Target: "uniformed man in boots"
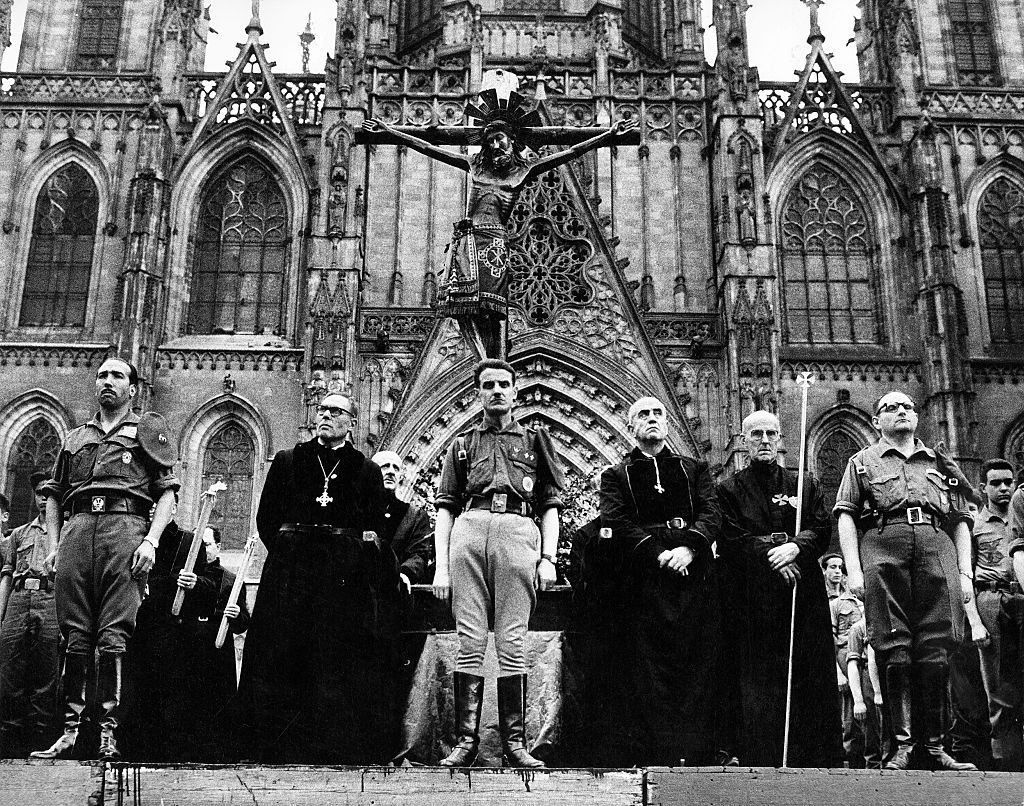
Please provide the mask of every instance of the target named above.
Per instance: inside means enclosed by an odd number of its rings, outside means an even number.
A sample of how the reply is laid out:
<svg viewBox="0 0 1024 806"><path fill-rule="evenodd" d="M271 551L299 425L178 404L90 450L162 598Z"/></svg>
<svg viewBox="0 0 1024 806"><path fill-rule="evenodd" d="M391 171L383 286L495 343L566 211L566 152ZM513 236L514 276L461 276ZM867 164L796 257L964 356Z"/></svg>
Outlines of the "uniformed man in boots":
<svg viewBox="0 0 1024 806"><path fill-rule="evenodd" d="M458 740L450 754L439 763L445 766L470 766L476 758L484 682L483 665L491 613L499 666L498 691L499 725L505 758L512 767L541 767L545 764L526 750L525 709L527 669L526 635L538 588L545 589L556 581L555 555L557 548L563 476L547 432L520 425L511 414L516 401L515 370L507 362L488 358L475 366L474 381L485 414L478 428L455 440L446 454L440 486L435 501L438 511L435 533L436 567L433 583L435 597L451 600L459 642L455 683Z"/></svg>
<svg viewBox="0 0 1024 806"><path fill-rule="evenodd" d="M31 747L53 742L56 725L57 689L60 669L60 636L57 623L52 576L44 571L45 561L52 551L45 526L45 497L42 486L49 480L49 473L37 472L32 474L31 481L39 514L34 520L15 529L6 540L6 552L0 540L0 683L0 757L25 758Z"/></svg>
<svg viewBox="0 0 1024 806"><path fill-rule="evenodd" d="M116 759L119 755L115 739L121 695L122 657L134 628L147 574L153 565L160 537L172 516L179 484L172 470L175 461L177 440L158 413L134 414L132 406L140 388L136 367L124 360L110 357L99 366L95 383L99 409L95 418L69 433L57 458L52 479L45 484L47 533L57 552L46 560L46 569L55 568L55 593L60 631L67 641L62 679L65 707L64 733L49 748L31 754L39 758L65 757L73 751L86 701L86 679L99 650L95 689L100 715L100 758ZM63 513L70 512L70 519L64 524Z"/></svg>
<svg viewBox="0 0 1024 806"><path fill-rule="evenodd" d="M958 761L946 753L942 745L948 729L949 697L949 654L961 640L964 621L963 605L973 597L971 545L971 516L966 504L971 488L956 464L915 438L918 417L913 400L904 393L893 390L876 401L872 423L881 434L878 442L861 450L850 459L834 505L851 592L863 591L868 641L875 650L897 747L886 768L906 769L917 762L911 755L916 745L921 749L921 766L929 769L974 770L975 765ZM866 502L878 513L876 525L858 539L855 518Z"/></svg>

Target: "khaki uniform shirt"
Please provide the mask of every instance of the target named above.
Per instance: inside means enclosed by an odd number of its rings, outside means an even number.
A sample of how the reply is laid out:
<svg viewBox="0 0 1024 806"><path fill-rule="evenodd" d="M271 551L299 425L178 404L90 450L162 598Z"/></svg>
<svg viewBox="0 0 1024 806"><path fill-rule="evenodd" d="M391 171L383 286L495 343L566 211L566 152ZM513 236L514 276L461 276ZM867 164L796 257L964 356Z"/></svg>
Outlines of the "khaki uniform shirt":
<svg viewBox="0 0 1024 806"><path fill-rule="evenodd" d="M45 560L56 547L51 543L41 516L34 520L13 530L6 542L6 550L3 557L3 564L0 570L0 575L10 574L16 584L21 578L45 576L43 568Z"/></svg>
<svg viewBox="0 0 1024 806"><path fill-rule="evenodd" d="M54 497L66 507L74 499L84 496L102 495L133 498L154 504L166 490L178 490L180 485L171 468L156 464L141 448L137 436L139 415L130 411L123 419L105 434L97 417L70 432L56 460L52 479L44 484L43 488L48 496Z"/></svg>
<svg viewBox="0 0 1024 806"><path fill-rule="evenodd" d="M975 579L979 582L1011 582L1015 580L1009 547L1011 540L1008 518L998 514L985 507L981 511L975 521L973 532L976 555Z"/></svg>
<svg viewBox="0 0 1024 806"><path fill-rule="evenodd" d="M459 513L470 498L490 496L495 493L506 493L531 503L536 513L553 507L562 508L561 493L564 483L563 475L548 433L542 429L527 429L513 419L508 426L501 430L483 423L464 437L466 458L459 458L459 439L452 443L446 454L435 505Z"/></svg>
<svg viewBox="0 0 1024 806"><path fill-rule="evenodd" d="M951 479L938 469L935 452L917 439L910 457L905 457L893 446L883 439L877 443L864 448L850 459L838 492L833 514L847 513L856 518L866 503L884 514L912 507L921 507L924 511L941 518L952 514L951 526L961 521L971 524L972 517L965 499L960 493L958 484L951 484Z"/></svg>

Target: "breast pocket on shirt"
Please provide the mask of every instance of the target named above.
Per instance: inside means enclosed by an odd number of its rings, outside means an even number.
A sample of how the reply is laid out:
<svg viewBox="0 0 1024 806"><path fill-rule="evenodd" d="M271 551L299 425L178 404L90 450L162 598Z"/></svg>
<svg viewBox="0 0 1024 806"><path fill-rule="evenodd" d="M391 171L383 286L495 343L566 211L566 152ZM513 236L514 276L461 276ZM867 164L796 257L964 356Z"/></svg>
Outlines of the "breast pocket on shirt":
<svg viewBox="0 0 1024 806"><path fill-rule="evenodd" d="M510 458L509 467L512 485L522 497L528 500L533 499L537 481L537 461L536 454L530 452L519 454Z"/></svg>
<svg viewBox="0 0 1024 806"><path fill-rule="evenodd" d="M93 471L99 445L95 443L87 443L69 457L69 482L71 486L76 486L89 478Z"/></svg>
<svg viewBox="0 0 1024 806"><path fill-rule="evenodd" d="M128 438L115 435L100 446L94 470L94 479L117 479L134 480L141 476L145 477L145 470L139 458L140 452L135 441Z"/></svg>
<svg viewBox="0 0 1024 806"><path fill-rule="evenodd" d="M899 505L905 498L905 486L900 473L888 473L883 472L867 477L866 482L870 490L875 507L882 511L886 511Z"/></svg>
<svg viewBox="0 0 1024 806"><path fill-rule="evenodd" d="M936 472L932 471L928 471L926 475L929 483L926 487L925 493L929 504L939 512L946 513L950 508L950 489L948 484L944 478Z"/></svg>

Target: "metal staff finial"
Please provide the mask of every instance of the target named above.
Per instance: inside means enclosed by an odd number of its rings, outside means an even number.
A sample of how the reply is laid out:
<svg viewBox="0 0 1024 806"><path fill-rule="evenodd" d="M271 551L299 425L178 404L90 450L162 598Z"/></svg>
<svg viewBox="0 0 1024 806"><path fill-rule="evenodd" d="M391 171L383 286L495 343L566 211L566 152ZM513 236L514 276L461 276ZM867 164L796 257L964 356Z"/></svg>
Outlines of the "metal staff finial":
<svg viewBox="0 0 1024 806"><path fill-rule="evenodd" d="M309 73L310 44L317 38L312 30L311 23L311 11L307 19L306 27L299 35L302 52L302 69L303 73Z"/></svg>
<svg viewBox="0 0 1024 806"><path fill-rule="evenodd" d="M803 497L805 466L807 411L808 392L815 379L810 372L801 372L796 381L802 392L800 438L800 448L798 460L798 473L796 501L795 537L801 532L804 501ZM787 687L782 767L788 767L788 759L792 697L795 620L798 582L794 581L792 594L787 679ZM810 2L820 2L820 0L810 0Z"/></svg>

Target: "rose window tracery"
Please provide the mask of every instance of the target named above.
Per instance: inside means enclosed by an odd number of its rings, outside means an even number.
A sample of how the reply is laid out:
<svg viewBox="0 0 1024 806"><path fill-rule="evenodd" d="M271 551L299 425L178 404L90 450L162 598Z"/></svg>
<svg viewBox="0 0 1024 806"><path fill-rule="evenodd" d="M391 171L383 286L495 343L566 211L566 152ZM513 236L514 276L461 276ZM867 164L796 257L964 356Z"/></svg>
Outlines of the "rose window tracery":
<svg viewBox="0 0 1024 806"><path fill-rule="evenodd" d="M553 169L525 188L513 210L508 224L509 236L510 302L522 309L529 324L535 326L552 326L557 312L563 306L582 306L594 301L595 291L586 278L584 268L594 254L594 247L587 238L587 227L577 212L575 199L560 172Z"/></svg>

